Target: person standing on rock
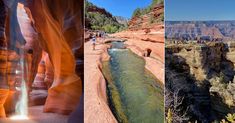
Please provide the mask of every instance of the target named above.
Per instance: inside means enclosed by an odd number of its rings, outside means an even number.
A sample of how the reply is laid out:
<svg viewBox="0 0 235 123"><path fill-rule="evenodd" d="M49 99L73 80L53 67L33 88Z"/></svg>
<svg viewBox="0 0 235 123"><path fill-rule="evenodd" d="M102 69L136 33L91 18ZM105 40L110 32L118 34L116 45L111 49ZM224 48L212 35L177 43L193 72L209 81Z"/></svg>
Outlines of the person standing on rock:
<svg viewBox="0 0 235 123"><path fill-rule="evenodd" d="M96 40L96 34L93 34L92 39L93 50L95 50Z"/></svg>
<svg viewBox="0 0 235 123"><path fill-rule="evenodd" d="M102 35L103 41L102 42L104 45L105 41L105 32L103 30Z"/></svg>

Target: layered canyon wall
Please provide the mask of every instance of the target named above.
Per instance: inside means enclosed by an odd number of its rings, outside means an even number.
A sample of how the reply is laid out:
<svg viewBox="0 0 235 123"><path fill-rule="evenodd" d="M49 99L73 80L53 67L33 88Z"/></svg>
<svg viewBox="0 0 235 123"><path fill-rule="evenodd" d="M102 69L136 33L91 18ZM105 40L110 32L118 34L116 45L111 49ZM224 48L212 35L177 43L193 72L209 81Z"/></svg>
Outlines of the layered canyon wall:
<svg viewBox="0 0 235 123"><path fill-rule="evenodd" d="M169 109L173 111L174 122L190 121L209 122L223 118L228 113L235 113L235 91L234 89L235 85L234 78L235 72L234 65L235 61L234 56L235 50L235 46L233 42L220 43L216 43L212 43L202 44L181 44L177 45L173 44L166 46L166 92L165 90L166 98L166 113Z"/></svg>
<svg viewBox="0 0 235 123"><path fill-rule="evenodd" d="M234 25L235 27L235 21L167 21L165 22L166 26L166 33L165 35L167 39L189 40L197 40L216 41L229 41L234 39L235 37L235 30Z"/></svg>

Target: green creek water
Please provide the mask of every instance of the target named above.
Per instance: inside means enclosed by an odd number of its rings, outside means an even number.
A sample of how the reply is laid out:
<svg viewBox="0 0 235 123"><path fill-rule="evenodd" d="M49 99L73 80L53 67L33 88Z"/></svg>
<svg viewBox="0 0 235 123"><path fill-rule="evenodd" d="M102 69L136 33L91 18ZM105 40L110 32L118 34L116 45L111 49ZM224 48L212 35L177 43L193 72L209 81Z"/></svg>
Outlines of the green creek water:
<svg viewBox="0 0 235 123"><path fill-rule="evenodd" d="M150 72L145 69L145 63L144 59L138 56L128 49L119 49L124 47L122 42L112 42L112 49L109 49L109 55L111 56L111 60L103 63L103 68L102 70L107 81L107 93L109 100L109 104L112 111L117 120L121 123L164 123L164 95L163 86L159 82Z"/></svg>

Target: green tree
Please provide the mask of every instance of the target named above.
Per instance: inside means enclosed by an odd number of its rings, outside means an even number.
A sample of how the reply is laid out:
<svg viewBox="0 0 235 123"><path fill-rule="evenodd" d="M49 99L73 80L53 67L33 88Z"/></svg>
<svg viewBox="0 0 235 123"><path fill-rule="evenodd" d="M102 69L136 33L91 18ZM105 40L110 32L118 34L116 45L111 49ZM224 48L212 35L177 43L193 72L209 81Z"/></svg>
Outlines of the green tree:
<svg viewBox="0 0 235 123"><path fill-rule="evenodd" d="M89 12L89 7L100 9L100 8L94 5L88 1L86 0L85 3L85 14L86 24L87 28L94 30L102 30L109 33L113 33L120 30L121 29L123 29L124 25L121 24L117 22L118 21L114 18L116 17L109 17L111 16L104 14L109 12L106 12L102 13L98 11L94 12L94 11Z"/></svg>
<svg viewBox="0 0 235 123"><path fill-rule="evenodd" d="M109 25L106 25L103 27L104 31L110 33L114 33L118 31L118 27L108 24Z"/></svg>
<svg viewBox="0 0 235 123"><path fill-rule="evenodd" d="M164 2L164 0L153 0L151 6L153 6L157 4L163 4Z"/></svg>
<svg viewBox="0 0 235 123"><path fill-rule="evenodd" d="M138 8L134 10L132 17L138 17L142 14L141 11L142 11L141 8Z"/></svg>

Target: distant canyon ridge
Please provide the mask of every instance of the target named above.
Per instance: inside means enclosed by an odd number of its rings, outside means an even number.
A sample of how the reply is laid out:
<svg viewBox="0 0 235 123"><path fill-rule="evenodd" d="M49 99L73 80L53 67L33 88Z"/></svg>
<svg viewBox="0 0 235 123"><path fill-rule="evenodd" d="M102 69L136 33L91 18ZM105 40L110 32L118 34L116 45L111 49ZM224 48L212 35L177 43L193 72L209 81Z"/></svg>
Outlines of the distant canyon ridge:
<svg viewBox="0 0 235 123"><path fill-rule="evenodd" d="M165 24L165 28L166 32L165 35L166 39L185 40L195 40L214 41L228 41L235 40L235 21L166 21Z"/></svg>

